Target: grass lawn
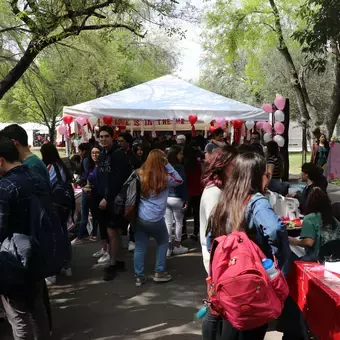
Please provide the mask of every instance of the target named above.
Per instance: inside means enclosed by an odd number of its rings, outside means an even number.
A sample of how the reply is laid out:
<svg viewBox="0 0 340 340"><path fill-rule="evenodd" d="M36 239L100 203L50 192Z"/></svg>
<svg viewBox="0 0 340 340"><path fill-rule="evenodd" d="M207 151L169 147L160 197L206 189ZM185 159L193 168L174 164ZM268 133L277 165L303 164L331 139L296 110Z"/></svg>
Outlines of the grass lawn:
<svg viewBox="0 0 340 340"><path fill-rule="evenodd" d="M292 174L299 174L301 173L302 159L302 154L301 152L297 152L295 153L289 153L290 169L289 173L290 172ZM307 162L309 162L311 157L310 153L307 153Z"/></svg>

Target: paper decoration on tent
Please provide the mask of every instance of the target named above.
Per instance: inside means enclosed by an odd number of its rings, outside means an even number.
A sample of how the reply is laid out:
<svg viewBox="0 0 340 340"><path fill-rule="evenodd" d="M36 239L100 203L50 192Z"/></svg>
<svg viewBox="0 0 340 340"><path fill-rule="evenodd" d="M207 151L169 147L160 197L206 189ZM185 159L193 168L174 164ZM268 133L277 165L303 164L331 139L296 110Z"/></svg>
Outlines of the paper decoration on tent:
<svg viewBox="0 0 340 340"><path fill-rule="evenodd" d="M218 127L218 126L210 126L209 131L211 135L216 129L217 131Z"/></svg>
<svg viewBox="0 0 340 340"><path fill-rule="evenodd" d="M58 127L58 131L61 135L65 135L67 130L67 127L63 125L61 125Z"/></svg>
<svg viewBox="0 0 340 340"><path fill-rule="evenodd" d="M196 137L195 123L198 121L198 117L195 115L190 115L189 117L189 121L192 127L192 136L195 137Z"/></svg>
<svg viewBox="0 0 340 340"><path fill-rule="evenodd" d="M216 122L217 126L223 128L226 123L226 122L225 118L216 118Z"/></svg>
<svg viewBox="0 0 340 340"><path fill-rule="evenodd" d="M155 138L157 137L155 123L155 121L152 121L152 137Z"/></svg>
<svg viewBox="0 0 340 340"><path fill-rule="evenodd" d="M174 117L172 122L173 128L173 134L175 137L177 133L176 128L176 120Z"/></svg>
<svg viewBox="0 0 340 340"><path fill-rule="evenodd" d="M141 120L141 135L143 138L144 134L144 120Z"/></svg>
<svg viewBox="0 0 340 340"><path fill-rule="evenodd" d="M77 116L76 121L81 127L85 125L87 121L87 119L82 117L78 117Z"/></svg>
<svg viewBox="0 0 340 340"><path fill-rule="evenodd" d="M265 124L261 121L260 121L256 123L256 128L259 132L260 131L263 129L263 124Z"/></svg>
<svg viewBox="0 0 340 340"><path fill-rule="evenodd" d="M245 125L248 130L252 130L254 128L255 124L255 122L253 121L246 121Z"/></svg>
<svg viewBox="0 0 340 340"><path fill-rule="evenodd" d="M134 129L134 120L130 120L130 134L133 135Z"/></svg>

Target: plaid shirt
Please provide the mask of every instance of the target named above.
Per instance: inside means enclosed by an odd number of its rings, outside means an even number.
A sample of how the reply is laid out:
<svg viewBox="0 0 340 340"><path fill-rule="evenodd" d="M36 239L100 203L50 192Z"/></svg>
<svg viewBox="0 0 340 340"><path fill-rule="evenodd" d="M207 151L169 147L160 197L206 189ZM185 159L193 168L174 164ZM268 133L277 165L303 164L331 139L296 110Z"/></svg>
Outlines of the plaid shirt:
<svg viewBox="0 0 340 340"><path fill-rule="evenodd" d="M30 235L30 218L29 214L30 206L30 199L34 193L41 195L49 195L50 190L45 182L37 175L30 171L26 165L22 165L14 168L6 173L0 180L0 245L4 240L5 238L15 233Z"/></svg>

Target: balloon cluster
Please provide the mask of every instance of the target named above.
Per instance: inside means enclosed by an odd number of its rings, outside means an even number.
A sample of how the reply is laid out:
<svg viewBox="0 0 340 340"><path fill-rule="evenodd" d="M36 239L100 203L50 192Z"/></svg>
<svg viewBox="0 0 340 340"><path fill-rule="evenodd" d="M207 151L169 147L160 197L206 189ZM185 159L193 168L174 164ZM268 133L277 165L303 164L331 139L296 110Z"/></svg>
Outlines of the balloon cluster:
<svg viewBox="0 0 340 340"><path fill-rule="evenodd" d="M265 133L263 138L266 143L273 140L277 143L279 147L283 147L285 144L285 140L282 136L285 130L285 127L283 123L285 119L285 115L283 111L286 105L286 100L282 95L277 95L273 105L271 104L263 104L262 109L268 113L274 113L274 120L275 122L273 128L270 123L266 122L265 123L259 122L256 125L257 129L262 129ZM273 139L273 131L275 135ZM275 108L277 110L274 112Z"/></svg>

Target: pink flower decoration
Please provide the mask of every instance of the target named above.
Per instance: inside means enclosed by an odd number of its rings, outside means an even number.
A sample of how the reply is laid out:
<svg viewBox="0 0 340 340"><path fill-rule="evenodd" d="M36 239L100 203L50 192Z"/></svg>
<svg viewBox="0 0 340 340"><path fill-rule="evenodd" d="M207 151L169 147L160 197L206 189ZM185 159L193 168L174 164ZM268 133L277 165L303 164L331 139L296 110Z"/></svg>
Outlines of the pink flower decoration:
<svg viewBox="0 0 340 340"><path fill-rule="evenodd" d="M330 144L330 146L332 149L335 145L335 142L333 140Z"/></svg>
<svg viewBox="0 0 340 340"><path fill-rule="evenodd" d="M335 177L333 173L329 173L329 176L330 180L334 180Z"/></svg>

